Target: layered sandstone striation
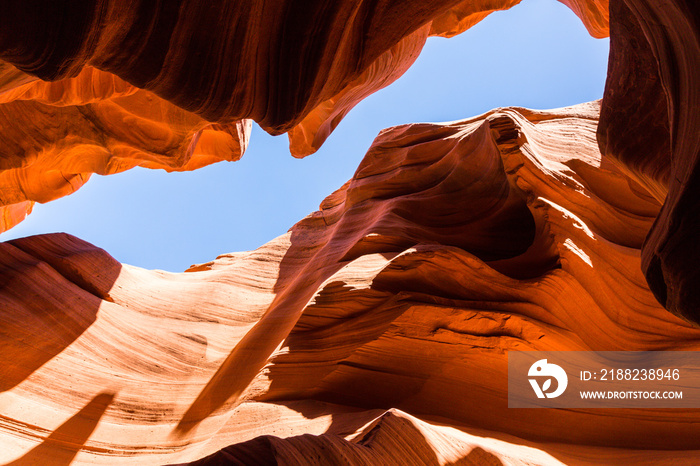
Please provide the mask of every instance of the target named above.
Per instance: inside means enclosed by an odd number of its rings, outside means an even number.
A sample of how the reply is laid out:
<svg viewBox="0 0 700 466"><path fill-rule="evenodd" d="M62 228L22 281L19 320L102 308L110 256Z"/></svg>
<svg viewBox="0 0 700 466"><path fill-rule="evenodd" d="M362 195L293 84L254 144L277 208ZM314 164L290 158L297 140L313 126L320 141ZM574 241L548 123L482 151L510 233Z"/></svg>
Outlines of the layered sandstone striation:
<svg viewBox="0 0 700 466"><path fill-rule="evenodd" d="M103 464L305 462L472 464L646 463L693 464L700 414L692 410L537 410L507 410L507 350L700 350L698 251L700 115L698 10L690 0L611 0L561 0L577 14L595 38L611 34L611 56L604 100L551 111L505 108L453 123L405 125L381 131L352 179L285 234L253 252L227 254L178 275L120 264L99 248L64 233L0 242L0 461L16 464ZM428 35L452 36L518 0L307 2L253 0L242 2L44 1L4 4L0 24L0 232L20 222L36 202L46 202L77 190L93 173L112 174L137 166L181 171L242 157L254 120L272 134L288 133L293 156L314 152L356 102L395 80L415 61Z"/></svg>
<svg viewBox="0 0 700 466"><path fill-rule="evenodd" d="M238 160L247 147L252 118L273 135L288 132L292 154L299 158L315 152L347 113L365 97L395 81L415 61L429 35L451 36L462 32L493 11L513 7L519 0L416 1L310 2L275 1L217 2L180 1L174 2L88 0L76 2L39 2L31 8L15 1L0 18L0 121L3 156L0 168L0 233L23 221L34 202L46 202L71 193L84 184L92 174L114 174L136 166L174 170L192 170L215 162ZM585 7L570 5L582 18L593 18L592 33L604 36L606 5L594 3Z"/></svg>
<svg viewBox="0 0 700 466"><path fill-rule="evenodd" d="M662 4L649 0L619 0L611 3L611 52L599 136L602 151L617 161L665 204L643 248L643 265L648 282L656 297L667 309L691 321L700 322L700 272L696 266L700 253L697 240L700 235L700 204L697 200L700 189L700 101L700 81L697 76L700 64L700 11L694 1L676 0Z"/></svg>
<svg viewBox="0 0 700 466"><path fill-rule="evenodd" d="M644 454L646 462L686 460L696 453L697 412L670 410L539 410L536 418L527 410L507 409L507 350L700 350L700 330L659 306L640 271L640 248L662 204L596 149L598 102L552 111L505 108L457 123L404 125L380 132L353 178L284 235L253 252L228 254L179 274L145 270L115 262L106 252L68 235L47 235L2 242L2 287L3 382L0 439L9 446L1 459L27 462L50 458L102 463L177 463L217 454L202 464L234 458L244 463L274 459L294 463L317 454L320 462L343 459L365 465L402 457L432 464L466 461L531 461L541 464L575 461L593 464L636 458L638 450L666 450Z"/></svg>
<svg viewBox="0 0 700 466"><path fill-rule="evenodd" d="M219 161L239 159L247 144L251 118L272 134L289 133L291 154L301 157L316 150L356 102L395 80L413 63L429 35L451 36L467 29L492 11L512 7L518 0L443 0L431 2L364 1L333 4L256 1L238 4L185 1L163 3L84 0L67 4L38 1L35 9L12 3L0 20L0 114L4 155L0 175L0 230L11 228L31 211L32 202L46 202L77 190L92 173L113 174L137 165L184 171ZM646 0L617 0L612 3L612 57L599 136L604 153L633 173L665 206L644 250L644 270L656 297L671 311L695 322L698 307L695 239L698 235L696 192L700 125L697 114L700 93L695 75L700 54L697 10L689 0L675 0L667 6ZM577 14L594 37L605 37L610 29L607 0L561 0Z"/></svg>
<svg viewBox="0 0 700 466"><path fill-rule="evenodd" d="M136 166L165 169L169 171L192 170L219 161L239 160L247 145L252 125L251 120L242 120L229 124L211 123L160 98L154 94L131 85L114 75L87 66L75 77L52 82L32 80L11 65L0 62L0 83L5 83L0 94L0 143L3 155L0 161L0 232L10 228L25 217L34 202L47 202L71 193L80 188L93 173L104 175L118 173Z"/></svg>

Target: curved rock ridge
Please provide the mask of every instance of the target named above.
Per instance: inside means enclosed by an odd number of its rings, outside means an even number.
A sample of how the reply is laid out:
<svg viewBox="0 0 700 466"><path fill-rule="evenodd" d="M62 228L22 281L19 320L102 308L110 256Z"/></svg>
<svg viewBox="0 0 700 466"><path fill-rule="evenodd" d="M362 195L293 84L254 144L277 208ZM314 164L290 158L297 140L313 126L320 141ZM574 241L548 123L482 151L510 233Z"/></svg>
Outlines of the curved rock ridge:
<svg viewBox="0 0 700 466"><path fill-rule="evenodd" d="M172 2L89 0L52 2L37 0L29 6L23 2L9 2L0 19L0 120L3 130L0 142L0 231L14 226L31 211L32 202L45 202L77 190L92 173L113 173L137 165L175 169L190 169L221 160L236 160L246 147L249 118L273 134L289 133L292 154L300 157L315 151L347 112L361 99L398 78L414 61L428 35L452 36L476 23L491 11L512 7L518 0L447 0L431 1L366 0L361 2L306 2L250 0L243 2L181 0ZM648 0L615 0L609 11L607 0L563 0L580 18L594 37L606 36L612 15L611 57L599 135L600 148L665 205L643 251L643 267L654 294L666 308L690 321L700 322L700 272L697 268L700 206L697 202L700 152L700 90L695 72L700 66L700 16L693 0L674 0L664 4Z"/></svg>
<svg viewBox="0 0 700 466"><path fill-rule="evenodd" d="M31 9L20 2L8 5L0 20L0 228L1 233L23 220L34 202L46 202L74 192L94 173L109 175L137 166L170 170L192 170L215 162L238 160L247 147L252 118L273 135L288 132L291 154L301 158L316 151L348 112L362 99L395 81L415 62L429 34L449 37L464 31L492 12L514 6L521 0L446 0L432 1L364 0L360 2L303 2L263 0L204 2L185 0L174 2L91 0L51 2L38 0ZM579 15L594 36L606 35L607 2L599 1L582 2L563 1Z"/></svg>
<svg viewBox="0 0 700 466"><path fill-rule="evenodd" d="M690 464L696 459L697 451L677 452L670 457L663 451L650 451L638 452L590 448L584 449L568 446L548 446L549 452L542 451L539 445L510 438L502 439L492 432L469 433L450 426L422 421L399 410L392 409L371 418L378 410L353 413L338 413L333 415L333 422L322 435L301 435L284 438L268 435L233 445L205 458L188 464L199 466L221 465L278 464L300 465L309 464L356 464L363 465L392 464L448 465L456 464L470 466L596 464L620 464L661 465ZM356 425L362 426L353 432Z"/></svg>
<svg viewBox="0 0 700 466"><path fill-rule="evenodd" d="M581 20L592 37L599 38L603 38L608 37L610 33L609 28L609 0L557 0L570 8Z"/></svg>
<svg viewBox="0 0 700 466"><path fill-rule="evenodd" d="M418 0L371 0L335 2L331 5L319 0L305 2L261 0L202 2L187 0L168 2L89 0L56 3L39 0L34 10L18 4L10 5L0 25L0 57L25 72L51 81L77 75L86 64L114 74L140 88L149 90L185 109L217 122L252 118L268 131L279 134L291 130L321 103L333 98L370 69L387 51L422 28L438 35L452 35L462 31L490 12L515 6L519 0L438 0L426 3ZM563 1L596 30L604 29L606 4L603 0ZM385 69L377 77L383 79L394 70Z"/></svg>
<svg viewBox="0 0 700 466"><path fill-rule="evenodd" d="M191 170L223 160L233 161L239 159L247 146L252 124L251 120L242 120L229 125L211 124L200 117L177 107L147 91L139 89L111 74L87 66L77 77L50 82L27 79L12 66L0 63L0 82L8 82L0 94L0 151L0 208L2 212L1 231L11 228L29 213L34 202L47 202L71 193L80 188L93 173L104 175L113 174L138 166L176 171Z"/></svg>
<svg viewBox="0 0 700 466"><path fill-rule="evenodd" d="M0 461L111 464L183 463L222 451L206 462L276 459L295 463L302 454L374 465L386 458L414 457L434 465L460 461L544 464L663 460L677 464L696 456L698 412L691 410L539 410L536 418L529 411L507 409L507 350L700 350L700 330L659 306L640 273L640 248L661 206L654 196L598 152L596 138L599 102L550 111L503 108L472 119L443 124L414 124L387 129L379 134L353 178L287 233L253 252L228 254L179 274L145 270L119 263L98 248L65 234L42 235L0 243L0 334L2 338L0 410Z"/></svg>
<svg viewBox="0 0 700 466"><path fill-rule="evenodd" d="M693 322L700 323L700 271L697 266L700 251L697 240L700 235L700 116L700 81L696 75L700 65L700 11L693 0L675 0L662 4L649 0L616 0L610 5L611 45L608 75L598 136L602 152L616 160L636 177L656 198L664 201L664 205L643 249L642 262L647 280L656 297L667 309Z"/></svg>

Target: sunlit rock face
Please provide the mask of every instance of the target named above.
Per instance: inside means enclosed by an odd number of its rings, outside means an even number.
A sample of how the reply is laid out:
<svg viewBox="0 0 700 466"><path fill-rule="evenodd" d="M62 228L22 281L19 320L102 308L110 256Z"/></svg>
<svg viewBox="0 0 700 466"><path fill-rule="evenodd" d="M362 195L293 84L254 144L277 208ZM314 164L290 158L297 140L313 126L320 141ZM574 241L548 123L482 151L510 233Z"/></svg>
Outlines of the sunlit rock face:
<svg viewBox="0 0 700 466"><path fill-rule="evenodd" d="M356 464L376 464L389 458L410 458L430 464L444 464L462 459L510 462L533 458L537 465L582 458L591 463L635 458L637 449L665 449L643 460L686 460L697 445L698 413L687 410L537 410L507 409L507 350L700 350L700 330L663 309L648 288L640 269L640 247L661 206L650 193L599 153L596 136L599 102L554 111L503 108L472 119L446 124L416 124L386 129L377 137L353 178L286 234L253 252L228 254L179 274L145 270L115 262L106 252L66 234L41 235L2 243L3 375L1 441L7 445L1 460L36 461L47 458L103 463L179 463L214 455L201 464L222 464L234 457L246 464L273 460L292 463L310 455L328 463L343 457Z"/></svg>
<svg viewBox="0 0 700 466"><path fill-rule="evenodd" d="M508 107L450 124L415 124L382 130L351 180L285 234L253 252L227 254L178 275L120 264L98 247L63 233L0 242L0 461L15 464L112 464L309 462L464 464L694 464L700 415L690 410L515 410L506 408L507 350L700 350L698 250L700 117L698 8L689 0L622 0L606 1L564 0L595 37L611 36L610 64L604 100L549 112ZM42 2L3 4L0 24L0 231L10 228L31 211L33 202L46 202L77 190L93 173L112 174L137 166L181 171L242 157L254 120L272 134L288 132L293 156L314 152L356 102L398 78L416 59L428 35L452 36L517 1L287 1L199 2L104 1Z"/></svg>
<svg viewBox="0 0 700 466"><path fill-rule="evenodd" d="M93 173L104 175L113 174L138 166L176 171L195 169L222 160L238 160L246 148L252 125L251 120L242 120L228 124L211 123L160 98L154 94L131 85L114 75L86 66L76 77L52 82L32 80L9 64L0 62L0 83L4 83L0 97L0 138L3 154L0 164L0 203L3 214L0 229L4 231L22 220L34 202L47 202L71 193L80 188Z"/></svg>
<svg viewBox="0 0 700 466"><path fill-rule="evenodd" d="M47 202L78 190L93 173L109 175L137 166L187 171L220 161L238 161L247 146L253 119L272 135L288 132L291 154L300 158L316 151L342 119L359 101L400 77L416 59L429 35L451 36L460 33L494 11L517 5L520 0L358 1L341 2L260 0L203 2L197 0L158 2L147 0L88 0L73 2L36 1L32 6L19 2L4 6L0 21L0 174L0 233L23 221L35 202ZM595 36L605 35L606 5L570 3Z"/></svg>

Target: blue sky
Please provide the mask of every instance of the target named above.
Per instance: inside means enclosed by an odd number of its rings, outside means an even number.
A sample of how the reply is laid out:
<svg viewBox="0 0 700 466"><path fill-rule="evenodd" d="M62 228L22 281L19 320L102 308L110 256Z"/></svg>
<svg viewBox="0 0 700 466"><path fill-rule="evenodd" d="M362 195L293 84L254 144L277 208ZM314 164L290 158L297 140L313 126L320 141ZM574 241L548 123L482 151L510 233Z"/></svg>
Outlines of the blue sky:
<svg viewBox="0 0 700 466"><path fill-rule="evenodd" d="M26 221L0 236L0 240L51 232L68 232L105 249L119 261L151 269L182 271L192 264L206 262L225 252L252 250L288 230L297 221L318 208L320 201L351 177L377 133L384 128L404 123L450 121L475 116L496 107L517 106L541 109L561 107L602 98L607 67L609 41L590 38L579 19L569 9L555 0L527 0L508 11L494 13L465 33L452 39L430 38L418 60L402 78L355 107L317 153L301 160L290 157L287 136L271 137L254 125L248 151L239 162L216 164L193 172L168 174L161 170L136 169L107 177L95 175L76 194L36 207Z"/></svg>

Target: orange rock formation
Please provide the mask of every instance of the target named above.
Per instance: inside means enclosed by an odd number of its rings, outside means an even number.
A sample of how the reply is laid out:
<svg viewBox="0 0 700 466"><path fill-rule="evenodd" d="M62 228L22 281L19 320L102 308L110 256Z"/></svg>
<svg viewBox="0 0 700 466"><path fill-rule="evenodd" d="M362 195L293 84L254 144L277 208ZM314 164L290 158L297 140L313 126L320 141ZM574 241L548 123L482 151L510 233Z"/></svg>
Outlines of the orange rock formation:
<svg viewBox="0 0 700 466"><path fill-rule="evenodd" d="M178 275L119 264L103 251L68 235L47 235L2 242L2 274L8 284L2 291L4 345L3 435L15 440L5 459L71 455L82 461L169 462L194 460L236 442L252 440L225 451L260 461L271 457L292 462L300 455L319 454L326 462L340 456L369 464L400 453L432 463L467 457L475 450L503 459L532 453L544 463L573 458L566 448L546 446L549 442L574 444L590 462L634 457L634 449L671 449L649 458L685 459L696 446L697 412L670 410L543 410L536 418L527 410L507 410L505 381L507 350L617 350L700 349L700 330L670 314L657 303L641 276L639 250L661 204L596 150L597 102L551 112L505 109L449 125L423 124L392 128L381 132L351 181L324 201L320 210L301 221L285 235L251 253L228 254ZM533 451L488 439L506 434L528 439ZM381 407L398 409L433 421L430 425L398 412L382 414ZM310 432L324 436L283 439L251 438L264 434L286 437ZM479 434L457 432L477 425Z"/></svg>
<svg viewBox="0 0 700 466"><path fill-rule="evenodd" d="M693 1L677 0L661 5L650 0L624 0L611 3L611 55L598 139L605 154L616 160L655 195L664 205L644 245L642 262L649 285L657 298L668 310L695 322L700 322L700 271L697 266L700 250L697 243L700 236L700 204L697 200L700 189L700 101L700 82L697 78L697 71L700 67L700 11Z"/></svg>
<svg viewBox="0 0 700 466"><path fill-rule="evenodd" d="M391 1L339 2L331 9L321 2L248 1L244 3L184 1L153 4L149 1L82 0L62 9L56 2L36 8L10 6L0 20L0 124L5 157L0 165L0 233L24 219L34 202L47 202L71 193L84 184L92 173L112 174L137 166L170 170L190 170L223 160L237 161L246 149L252 118L271 134L289 133L291 154L300 158L316 151L346 114L365 97L398 79L416 59L429 35L457 35L495 10L510 8L520 0L480 1ZM577 14L596 19L589 29L600 36L607 6L594 4L584 10L572 3Z"/></svg>
<svg viewBox="0 0 700 466"><path fill-rule="evenodd" d="M378 136L352 179L285 234L253 252L227 254L178 275L120 264L105 251L63 233L0 242L0 461L16 464L151 464L196 461L200 464L304 463L546 464L577 463L691 464L698 458L698 411L674 410L508 410L506 394L507 350L700 350L698 247L698 164L700 141L700 90L694 73L700 68L699 18L690 0L614 0L610 6L611 59L604 100L549 112L507 108L450 124L416 124L387 129ZM316 149L358 100L395 80L414 61L428 34L451 36L516 1L418 1L304 2L251 0L245 2L37 1L34 9L13 1L0 16L1 228L20 222L35 201L44 202L76 190L93 173L112 174L136 166L186 171L220 160L237 160L246 148L252 119L272 133L288 132L293 155L303 156ZM607 34L607 1L565 0L595 37Z"/></svg>

